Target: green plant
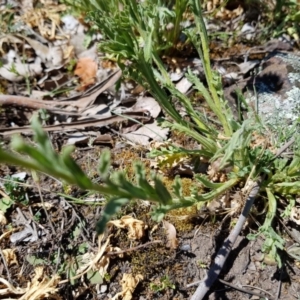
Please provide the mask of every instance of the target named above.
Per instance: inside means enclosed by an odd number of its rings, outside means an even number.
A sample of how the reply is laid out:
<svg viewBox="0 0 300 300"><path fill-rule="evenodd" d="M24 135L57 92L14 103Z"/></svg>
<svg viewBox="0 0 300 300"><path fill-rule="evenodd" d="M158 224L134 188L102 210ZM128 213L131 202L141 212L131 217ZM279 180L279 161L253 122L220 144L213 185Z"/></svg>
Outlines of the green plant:
<svg viewBox="0 0 300 300"><path fill-rule="evenodd" d="M152 1L148 0L139 2L130 0L107 0L101 1L97 0L93 1L83 0L78 1L68 0L63 1L68 4L77 11L87 15L87 20L90 21L90 15L93 22L101 29L103 25L103 30L112 40L116 38L118 43L123 43L118 45L120 47L126 47L127 42L132 42L131 38L135 37L136 46L143 45L148 46L150 40L157 53L162 54L168 54L174 50L179 42L180 35L182 30L181 23L184 19L184 12L186 12L188 0L156 0ZM117 37L118 33L114 31L118 26L122 26L122 35ZM129 48L134 45L128 45ZM127 21L129 16L130 22ZM101 27L98 26L101 22Z"/></svg>
<svg viewBox="0 0 300 300"><path fill-rule="evenodd" d="M42 216L41 212L39 211L37 211L33 217L33 219L37 222L39 222Z"/></svg>
<svg viewBox="0 0 300 300"><path fill-rule="evenodd" d="M19 184L20 182L21 184L22 180L16 177L9 176L5 176L3 185L6 193L13 202L11 203L17 202L21 203L25 205L28 203L28 200L26 196L26 190L23 186Z"/></svg>
<svg viewBox="0 0 300 300"><path fill-rule="evenodd" d="M200 269L207 269L207 264L200 260L198 262L197 260L197 265L198 265Z"/></svg>
<svg viewBox="0 0 300 300"><path fill-rule="evenodd" d="M0 20L0 29L2 33L6 33L13 32L15 31L14 21L14 16L15 14L12 6L8 4L3 8L1 9Z"/></svg>
<svg viewBox="0 0 300 300"><path fill-rule="evenodd" d="M265 10L268 11L267 18L271 26L267 26L267 32L272 32L272 37L277 37L285 33L289 34L293 38L299 43L299 28L298 24L300 17L299 8L299 4L297 1L281 0L276 0L274 8L270 10L270 6L266 4Z"/></svg>
<svg viewBox="0 0 300 300"><path fill-rule="evenodd" d="M150 289L155 292L160 292L168 288L175 289L175 285L171 282L169 277L166 275L159 279L159 283L154 283L156 282L150 283Z"/></svg>
<svg viewBox="0 0 300 300"><path fill-rule="evenodd" d="M127 179L123 172L110 172L110 155L108 151L103 151L99 164L99 173L103 184L94 183L80 168L71 157L72 147L65 147L60 155L54 151L46 133L42 130L37 118L33 119L32 125L35 135L35 145L26 144L20 137L15 137L12 142L12 148L16 152L8 152L0 148L0 162L17 165L52 175L56 178L61 178L65 183L106 195L109 200L97 225L97 233L102 233L107 222L122 206L132 199L144 199L156 204L153 208L152 217L157 221L161 220L167 211L209 201L229 191L239 184L260 178L265 178L260 188L260 193L267 193L268 205L271 210L266 217L266 226L261 228L268 240L265 248L278 262L277 249L281 249L282 241L272 232L266 233L264 228L271 227L276 211L276 196L286 197L297 194L300 186L299 159L300 152L296 152L290 166L287 161L278 157L264 146L255 146L255 136L261 136L264 129L258 117L239 122L235 120L224 98L220 76L211 69L207 34L202 17L199 1L189 0L187 9L194 13L195 27L185 32L197 49L202 60L208 88L189 70L187 78L202 95L216 119L216 123L208 122L205 115L194 108L189 98L177 90L171 81L159 55L163 49L156 44L157 40L153 37L156 22L160 22L156 7L147 1L124 0L116 2L98 1L78 2L86 4L85 10L92 21L102 29L105 39L100 47L111 55L114 55L125 76L129 76L148 90L164 109L166 116L160 123L191 137L201 145L200 150L189 151L175 146L165 147L151 154L177 156L191 154L200 156L219 166L214 171L226 173L228 179L224 182L213 182L205 175L198 175L194 178L203 184L206 192L199 195L191 188L191 195L184 197L180 178L176 176L171 192L167 189L158 174L152 174L152 184L147 180L145 168L139 163L135 163L135 184ZM174 106L174 97L180 102L191 120L184 120ZM119 10L115 9L119 4L124 6ZM230 170L225 172L224 167Z"/></svg>
<svg viewBox="0 0 300 300"><path fill-rule="evenodd" d="M129 76L151 93L160 104L168 116L172 118L175 123L164 119L162 125L182 132L190 136L202 145L202 150L197 153L206 157L212 157L219 148L217 142L218 131L216 127L208 123L204 115L195 110L189 98L177 90L171 81L163 63L160 58L162 44L165 51L172 46L167 43L158 42L153 36L155 29L154 24L160 23L161 16L156 11L162 2L154 4L150 1L138 2L131 0L124 0L119 2L123 10L116 10L116 4L111 2L105 6L105 1L91 2L86 10L89 17L101 30L105 38L100 45L101 49L110 55L115 57L125 76ZM198 1L190 1L186 8L192 11L195 17L196 27L185 32L190 40L194 42L204 63L205 73L209 85L208 90L199 79L190 71L187 77L195 86L204 97L210 108L216 115L224 131L224 136L231 136L234 127L238 125L234 122L232 114L223 96L220 76L211 70L209 58L209 51L208 40L201 14L201 9ZM176 110L173 102L175 98L180 101L192 121L185 121ZM91 4L94 11L89 11ZM167 89L171 96L166 93Z"/></svg>
<svg viewBox="0 0 300 300"><path fill-rule="evenodd" d="M135 166L136 178L136 185L126 179L126 175L122 172L116 172L109 175L110 161L110 155L109 151L103 151L101 156L98 170L103 182L101 185L93 182L81 169L71 157L72 147L66 147L60 155L54 150L48 137L41 127L37 116L32 121L36 145L31 145L27 143L19 136L15 136L12 141L12 149L22 154L22 155L6 151L0 148L0 162L19 166L45 173L60 179L69 184L75 185L85 190L92 190L111 197L105 209L102 220L98 225L98 232L103 232L106 222L117 212L119 208L130 200L136 198L149 200L159 204L153 211L153 216L156 220L160 220L163 216L165 212L173 208L184 206L188 206L192 204L193 199L188 197L184 198L180 189L180 179L178 178L174 187L174 192L179 198L172 198L170 192L166 189L161 180L156 174L152 174L153 186L150 185L145 175L145 171L141 164L137 163Z"/></svg>

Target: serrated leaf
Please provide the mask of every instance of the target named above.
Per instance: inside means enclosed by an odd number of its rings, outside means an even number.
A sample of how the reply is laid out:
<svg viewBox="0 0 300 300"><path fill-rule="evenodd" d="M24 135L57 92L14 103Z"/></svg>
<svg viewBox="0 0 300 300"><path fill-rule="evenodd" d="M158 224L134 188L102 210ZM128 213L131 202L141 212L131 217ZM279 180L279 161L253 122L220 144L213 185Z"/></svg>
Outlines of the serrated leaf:
<svg viewBox="0 0 300 300"><path fill-rule="evenodd" d="M182 187L182 183L180 177L177 175L174 180L173 186L172 184L174 194L180 199L183 197Z"/></svg>

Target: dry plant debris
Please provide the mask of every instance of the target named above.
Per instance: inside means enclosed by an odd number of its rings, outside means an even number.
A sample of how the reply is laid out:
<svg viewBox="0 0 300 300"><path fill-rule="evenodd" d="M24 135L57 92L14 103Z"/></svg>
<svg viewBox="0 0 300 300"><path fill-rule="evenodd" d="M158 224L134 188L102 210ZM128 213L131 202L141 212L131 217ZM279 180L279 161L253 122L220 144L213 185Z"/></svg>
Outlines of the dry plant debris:
<svg viewBox="0 0 300 300"><path fill-rule="evenodd" d="M112 299L113 300L118 300L121 296L123 300L131 300L133 296L132 295L135 289L138 284L143 278L143 276L139 274L137 275L128 274L124 273L123 276L122 281L121 279L122 290L121 292L116 294Z"/></svg>
<svg viewBox="0 0 300 300"><path fill-rule="evenodd" d="M90 271L99 273L100 277L103 278L107 274L107 270L109 266L110 262L110 256L105 254L108 252L116 251L116 252L121 250L120 248L109 245L110 241L110 235L104 241L104 235L98 235L98 248L96 253L91 252L87 252L81 256L81 263L76 273L78 273L73 277L69 280L74 280L82 277L86 274L90 272ZM60 284L64 283L66 281L61 281ZM121 253L118 257L122 257Z"/></svg>
<svg viewBox="0 0 300 300"><path fill-rule="evenodd" d="M14 264L18 265L18 261L17 259L16 252L15 254L16 249L4 249L3 248L2 253L6 262L7 266L12 266L10 265Z"/></svg>
<svg viewBox="0 0 300 300"><path fill-rule="evenodd" d="M52 275L51 279L45 274L44 267L36 267L34 271L35 271L35 275L29 283L28 281L27 288L15 287L6 280L0 277L0 282L2 283L2 287L0 289L0 295L6 296L13 295L18 298L16 299L22 300L26 300L51 299L58 300L63 298L57 294L58 289L59 277L58 275Z"/></svg>
<svg viewBox="0 0 300 300"><path fill-rule="evenodd" d="M79 77L81 81L81 85L78 89L82 91L84 91L89 87L95 83L96 79L97 67L97 63L92 59L88 57L81 57L77 62L76 67L73 73Z"/></svg>
<svg viewBox="0 0 300 300"><path fill-rule="evenodd" d="M167 244L166 246L171 249L177 249L179 243L176 235L177 235L176 229L173 224L172 224L169 222L164 220L163 223L163 225L166 231L167 239Z"/></svg>
<svg viewBox="0 0 300 300"><path fill-rule="evenodd" d="M108 225L113 225L117 227L118 228L126 228L128 231L128 238L131 240L137 240L141 239L144 235L145 231L148 227L143 221L132 218L134 217L128 216L124 216L119 220L110 221L109 220Z"/></svg>

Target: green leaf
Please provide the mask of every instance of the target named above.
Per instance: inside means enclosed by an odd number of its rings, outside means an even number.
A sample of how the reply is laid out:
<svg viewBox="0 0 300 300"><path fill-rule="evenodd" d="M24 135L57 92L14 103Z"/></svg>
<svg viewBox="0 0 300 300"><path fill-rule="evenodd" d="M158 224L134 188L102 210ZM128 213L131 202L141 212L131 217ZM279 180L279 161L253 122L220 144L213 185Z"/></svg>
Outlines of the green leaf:
<svg viewBox="0 0 300 300"><path fill-rule="evenodd" d="M104 150L101 154L99 164L99 174L103 180L106 180L108 178L110 166L111 165L110 160L110 151L108 150Z"/></svg>
<svg viewBox="0 0 300 300"><path fill-rule="evenodd" d="M214 183L211 185L215 186L211 191L205 194L200 194L202 195L195 196L196 201L200 202L204 202L209 201L221 195L235 185L236 185L239 180L238 178L232 178L226 182L219 184L221 183ZM203 183L209 183L202 177L200 176L196 178L198 179Z"/></svg>
<svg viewBox="0 0 300 300"><path fill-rule="evenodd" d="M89 246L87 242L85 242L80 244L79 244L78 248L78 252L82 254L86 253L87 250Z"/></svg>
<svg viewBox="0 0 300 300"><path fill-rule="evenodd" d="M183 197L182 184L180 177L177 175L174 180L173 186L172 184L174 194L180 199L184 198Z"/></svg>
<svg viewBox="0 0 300 300"><path fill-rule="evenodd" d="M297 195L299 194L300 186L300 181L296 181L294 182L288 182L278 183L271 185L270 185L272 189L275 193L278 193L284 195Z"/></svg>
<svg viewBox="0 0 300 300"><path fill-rule="evenodd" d="M222 187L225 183L214 183L207 179L206 178L205 176L201 175L195 175L195 178L201 182L205 187L212 189L217 189Z"/></svg>
<svg viewBox="0 0 300 300"><path fill-rule="evenodd" d="M266 190L268 198L268 210L265 221L263 225L263 228L268 228L272 226L272 222L276 214L277 205L277 201L276 201L275 197L269 188L266 188Z"/></svg>
<svg viewBox="0 0 300 300"><path fill-rule="evenodd" d="M102 8L98 2L97 0L89 0L90 2L96 9L101 10Z"/></svg>
<svg viewBox="0 0 300 300"><path fill-rule="evenodd" d="M72 233L74 239L76 240L79 236L81 234L82 230L81 227L82 229L82 225L80 222L75 228Z"/></svg>
<svg viewBox="0 0 300 300"><path fill-rule="evenodd" d="M299 152L295 152L293 158L292 162L290 164L287 168L287 174L290 176L294 176L292 175L297 174L299 177L300 161L300 154Z"/></svg>
<svg viewBox="0 0 300 300"><path fill-rule="evenodd" d="M170 204L172 201L172 197L169 192L160 179L156 176L152 179L154 180L155 190L157 194L158 198L158 202L163 204L164 205Z"/></svg>
<svg viewBox="0 0 300 300"><path fill-rule="evenodd" d="M152 58L152 54L153 50L152 47L152 43L153 27L151 31L149 34L148 33L145 40L144 41L145 45L144 46L144 54L146 62L151 62ZM150 24L149 25L150 27Z"/></svg>
<svg viewBox="0 0 300 300"><path fill-rule="evenodd" d="M38 256L32 255L27 255L26 258L27 262L33 266L42 265L46 265L47 263L47 261L43 259L36 257Z"/></svg>
<svg viewBox="0 0 300 300"><path fill-rule="evenodd" d="M14 204L14 200L13 202L10 198L3 198L1 199L0 200L0 211L3 211L1 212L6 213L6 211Z"/></svg>
<svg viewBox="0 0 300 300"><path fill-rule="evenodd" d="M72 264L71 267L70 265L67 271L68 277L70 281L70 284L73 285L78 281L77 279L73 279L76 275L76 273L77 269L75 265Z"/></svg>
<svg viewBox="0 0 300 300"><path fill-rule="evenodd" d="M89 270L87 273L87 278L90 282L92 284L102 284L103 282L103 278L100 274L99 271L97 271Z"/></svg>
<svg viewBox="0 0 300 300"><path fill-rule="evenodd" d="M99 235L103 233L104 233L105 228L107 223L121 208L123 206L129 202L129 199L127 198L111 198L108 203L104 209L101 219L97 222L96 226L96 230Z"/></svg>

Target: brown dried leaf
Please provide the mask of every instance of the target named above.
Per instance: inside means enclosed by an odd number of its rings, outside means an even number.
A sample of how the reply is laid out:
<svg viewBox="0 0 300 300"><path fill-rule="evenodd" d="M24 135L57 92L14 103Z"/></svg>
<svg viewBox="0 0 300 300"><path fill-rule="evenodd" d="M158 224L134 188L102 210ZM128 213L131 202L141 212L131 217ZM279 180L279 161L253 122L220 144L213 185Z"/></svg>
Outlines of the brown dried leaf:
<svg viewBox="0 0 300 300"><path fill-rule="evenodd" d="M97 64L95 61L88 57L83 57L78 60L74 73L76 75L80 78L81 82L81 86L79 90L83 91L87 89L90 85L92 85L96 82Z"/></svg>
<svg viewBox="0 0 300 300"><path fill-rule="evenodd" d="M7 220L3 211L0 210L0 224L2 225L6 225L7 224Z"/></svg>
<svg viewBox="0 0 300 300"><path fill-rule="evenodd" d="M7 265L10 266L14 264L19 265L18 262L17 257L15 253L15 249L5 249L3 250L2 251L3 255Z"/></svg>
<svg viewBox="0 0 300 300"><path fill-rule="evenodd" d="M134 240L141 239L144 235L145 231L148 227L143 221L132 218L134 217L128 216L123 216L120 220L116 220L110 221L107 223L113 225L119 228L127 228L128 230L128 238L132 240Z"/></svg>
<svg viewBox="0 0 300 300"><path fill-rule="evenodd" d="M163 225L166 231L167 239L167 243L166 247L170 248L171 249L177 249L178 245L178 240L176 236L177 234L177 232L173 224L170 223L164 220L163 223Z"/></svg>
<svg viewBox="0 0 300 300"><path fill-rule="evenodd" d="M81 277L87 273L91 270L96 270L101 274L99 275L103 276L107 273L107 269L109 265L110 261L110 257L104 253L115 250L120 252L120 248L114 248L109 245L111 236L108 236L105 242L103 242L104 238L104 234L98 236L98 246L97 253L88 252L83 256L84 260L84 264L77 270L77 275L70 279L74 280Z"/></svg>
<svg viewBox="0 0 300 300"><path fill-rule="evenodd" d="M35 267L35 276L32 281L28 283L26 288L22 288L18 287L16 288L6 280L0 277L0 282L6 287L0 289L0 295L7 296L15 295L19 295L18 300L31 300L51 298L52 299L62 299L57 293L58 288L57 288L59 281L59 275L54 275L50 280L44 272L43 267Z"/></svg>
<svg viewBox="0 0 300 300"><path fill-rule="evenodd" d="M130 300L132 299L132 295L136 287L141 280L143 280L143 276L140 274L135 275L129 274L124 273L121 281L122 289L122 291L121 292L116 294L112 299L112 300L116 300L120 297L122 297L123 300Z"/></svg>

